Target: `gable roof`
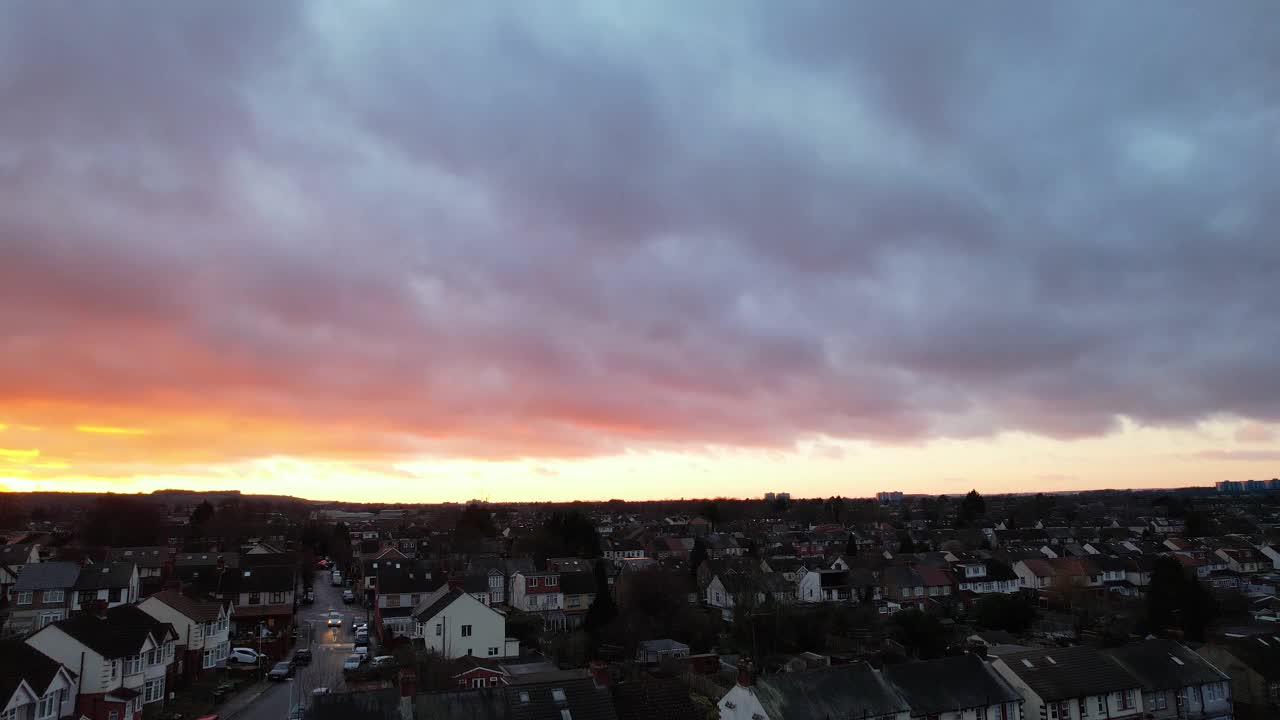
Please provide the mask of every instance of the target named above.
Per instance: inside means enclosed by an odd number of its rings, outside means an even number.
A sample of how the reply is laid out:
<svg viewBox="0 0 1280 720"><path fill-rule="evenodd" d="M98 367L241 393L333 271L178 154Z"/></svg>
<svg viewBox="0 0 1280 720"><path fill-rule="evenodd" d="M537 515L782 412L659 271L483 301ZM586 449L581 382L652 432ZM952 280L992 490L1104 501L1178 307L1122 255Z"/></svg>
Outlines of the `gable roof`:
<svg viewBox="0 0 1280 720"><path fill-rule="evenodd" d="M509 720L562 720L561 710L568 709L573 720L617 720L609 689L598 687L590 677L570 676L558 679L521 681L517 679L504 689ZM563 693L564 701L556 700L557 690Z"/></svg>
<svg viewBox="0 0 1280 720"><path fill-rule="evenodd" d="M175 590L164 590L153 595L149 598L160 602L172 608L186 617L196 622L207 623L217 620L223 607L222 603L213 601L197 601Z"/></svg>
<svg viewBox="0 0 1280 720"><path fill-rule="evenodd" d="M19 574L14 586L11 592L30 592L54 589L71 589L75 584L81 569L78 564L69 562L46 562L26 565Z"/></svg>
<svg viewBox="0 0 1280 720"><path fill-rule="evenodd" d="M444 585L422 600L416 608L411 613L413 618L420 622L427 622L465 594L463 591L450 589L448 585Z"/></svg>
<svg viewBox="0 0 1280 720"><path fill-rule="evenodd" d="M884 672L885 677L909 703L912 715L930 714L1002 703L1019 701L1023 698L1006 680L998 675L988 664L975 655L967 654L924 662L907 663L888 667Z"/></svg>
<svg viewBox="0 0 1280 720"><path fill-rule="evenodd" d="M782 674L759 679L755 688L755 694L770 718L785 718L789 720L826 720L830 718L850 718L875 717L909 711L910 707L888 683L881 674L862 664L839 666L809 671Z"/></svg>
<svg viewBox="0 0 1280 720"><path fill-rule="evenodd" d="M615 712L618 720L648 720L652 718L662 718L666 720L702 720L707 714L699 711L692 701L688 689L677 678L651 679L622 683L613 687L612 693Z"/></svg>
<svg viewBox="0 0 1280 720"><path fill-rule="evenodd" d="M171 637L177 637L171 624L157 620L133 605L122 605L108 610L105 618L89 614L81 614L66 620L56 622L47 627L55 627L104 657L111 659L137 654L149 639L158 644Z"/></svg>
<svg viewBox="0 0 1280 720"><path fill-rule="evenodd" d="M14 566L27 564L33 551L33 546L29 544L10 544L6 545L0 545L0 564Z"/></svg>
<svg viewBox="0 0 1280 720"><path fill-rule="evenodd" d="M286 592L295 589L295 568L291 566L268 565L264 566L245 567L230 573L238 577L238 590L243 593L262 592Z"/></svg>
<svg viewBox="0 0 1280 720"><path fill-rule="evenodd" d="M132 561L105 563L101 565L91 565L81 568L74 589L81 591L124 588L130 584L135 571L135 566Z"/></svg>
<svg viewBox="0 0 1280 720"><path fill-rule="evenodd" d="M1172 640L1152 639L1139 644L1117 648L1107 651L1108 655L1141 681L1144 690L1152 691L1178 689L1188 686L1229 680L1227 676L1195 652Z"/></svg>
<svg viewBox="0 0 1280 720"><path fill-rule="evenodd" d="M1089 646L1074 646L1065 648L1038 649L1002 656L1001 660L1043 700L1048 702L1141 687L1140 681L1111 658Z"/></svg>
<svg viewBox="0 0 1280 720"><path fill-rule="evenodd" d="M37 695L43 695L61 668L61 664L26 643L16 640L7 640L0 644L0 707L7 703L24 680Z"/></svg>

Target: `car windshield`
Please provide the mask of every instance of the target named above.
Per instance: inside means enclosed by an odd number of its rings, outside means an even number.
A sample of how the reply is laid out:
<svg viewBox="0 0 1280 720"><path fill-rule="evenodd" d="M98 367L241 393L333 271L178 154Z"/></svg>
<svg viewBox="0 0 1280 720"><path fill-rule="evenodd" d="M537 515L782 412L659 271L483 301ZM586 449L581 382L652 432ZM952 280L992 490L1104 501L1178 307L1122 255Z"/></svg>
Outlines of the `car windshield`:
<svg viewBox="0 0 1280 720"><path fill-rule="evenodd" d="M287 671L290 667L289 663L285 662L278 662L274 667L275 670L283 671Z"/></svg>
<svg viewBox="0 0 1280 720"><path fill-rule="evenodd" d="M347 662L359 662L361 658L357 655L353 654L347 658Z"/></svg>
<svg viewBox="0 0 1280 720"><path fill-rule="evenodd" d="M334 612L329 615L330 619L340 619L341 617L340 613Z"/></svg>

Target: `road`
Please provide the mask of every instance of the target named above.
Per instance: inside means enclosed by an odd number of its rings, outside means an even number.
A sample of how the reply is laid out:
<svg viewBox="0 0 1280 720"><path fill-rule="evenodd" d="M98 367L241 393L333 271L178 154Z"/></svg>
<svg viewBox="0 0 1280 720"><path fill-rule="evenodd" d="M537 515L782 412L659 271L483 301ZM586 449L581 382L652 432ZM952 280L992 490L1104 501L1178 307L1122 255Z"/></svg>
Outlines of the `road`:
<svg viewBox="0 0 1280 720"><path fill-rule="evenodd" d="M314 658L310 665L297 668L294 679L276 684L236 716L235 720L286 720L292 706L308 703L313 688L326 687L336 693L344 688L342 664L353 648L352 620L366 621L366 609L358 604L344 604L341 598L342 588L330 586L328 572L318 571L315 577L315 604L300 606L297 615L299 630L298 648L308 647L308 635ZM329 628L325 625L330 609L342 612L344 616L342 628Z"/></svg>

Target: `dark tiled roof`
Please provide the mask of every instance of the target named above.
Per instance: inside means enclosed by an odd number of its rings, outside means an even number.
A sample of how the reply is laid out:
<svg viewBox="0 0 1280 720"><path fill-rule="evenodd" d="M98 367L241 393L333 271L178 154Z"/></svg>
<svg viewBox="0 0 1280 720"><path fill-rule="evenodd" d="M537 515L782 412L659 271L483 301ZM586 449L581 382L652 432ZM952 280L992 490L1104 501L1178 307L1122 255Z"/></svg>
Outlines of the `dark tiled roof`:
<svg viewBox="0 0 1280 720"><path fill-rule="evenodd" d="M83 567L74 586L76 590L93 590L123 588L129 585L133 575L135 567L134 562L115 562L98 565L91 565Z"/></svg>
<svg viewBox="0 0 1280 720"><path fill-rule="evenodd" d="M295 552L277 552L275 553L245 553L240 556L240 567L245 568L280 567L295 567L299 565L299 558Z"/></svg>
<svg viewBox="0 0 1280 720"><path fill-rule="evenodd" d="M1000 659L1038 695L1045 701L1054 701L1141 687L1139 680L1110 658L1091 647L1076 646L1067 648L1039 649L1004 656Z"/></svg>
<svg viewBox="0 0 1280 720"><path fill-rule="evenodd" d="M465 593L457 590L447 590L443 592L439 591L432 597L425 598L420 606L412 610L412 616L420 622L426 622L442 611Z"/></svg>
<svg viewBox="0 0 1280 720"><path fill-rule="evenodd" d="M911 705L911 715L931 714L1021 700L1019 693L1005 680L995 673L988 664L975 655L966 654L927 662L908 663L889 667L884 672L887 679Z"/></svg>
<svg viewBox="0 0 1280 720"><path fill-rule="evenodd" d="M24 679L38 695L42 695L57 674L60 664L29 645L17 640L7 640L0 644L0 707L7 703Z"/></svg>
<svg viewBox="0 0 1280 720"><path fill-rule="evenodd" d="M614 687L612 692L615 712L618 720L649 720L653 718L661 718L665 720L702 720L705 716L705 711L701 713L692 701L687 688L679 681L673 678L622 683Z"/></svg>
<svg viewBox="0 0 1280 720"><path fill-rule="evenodd" d="M14 586L11 592L31 592L49 589L71 589L75 584L81 569L78 564L67 562L48 562L48 563L27 564L19 574Z"/></svg>
<svg viewBox="0 0 1280 720"><path fill-rule="evenodd" d="M596 585L593 573L589 572L572 572L560 574L560 586L563 593L576 595L585 594L591 594L596 592Z"/></svg>
<svg viewBox="0 0 1280 720"><path fill-rule="evenodd" d="M437 578L424 566L418 565L411 561L401 561L399 569L393 566L384 566L378 570L376 578L377 592L394 594L430 592L440 587L444 582L444 577Z"/></svg>
<svg viewBox="0 0 1280 720"><path fill-rule="evenodd" d="M159 641L176 634L171 625L155 619L133 605L123 605L108 610L105 618L84 614L55 623L51 627L56 627L104 657L111 659L137 654L149 637Z"/></svg>
<svg viewBox="0 0 1280 720"><path fill-rule="evenodd" d="M1188 686L1222 681L1230 679L1193 651L1172 640L1152 639L1139 644L1108 650L1107 654L1141 681L1144 690L1150 691L1176 689Z"/></svg>
<svg viewBox="0 0 1280 720"><path fill-rule="evenodd" d="M238 592L287 592L295 589L295 566L269 566L243 567L233 572L238 579Z"/></svg>
<svg viewBox="0 0 1280 720"><path fill-rule="evenodd" d="M107 550L106 559L110 562L132 562L141 567L147 568L162 567L170 559L170 552L167 547L159 546L152 546L148 547L132 547L112 548Z"/></svg>
<svg viewBox="0 0 1280 720"><path fill-rule="evenodd" d="M21 565L26 564L31 552L31 545L25 544L10 544L8 545L0 545L0 564L9 565Z"/></svg>
<svg viewBox="0 0 1280 720"><path fill-rule="evenodd" d="M1214 645L1222 645L1240 662L1269 681L1280 680L1280 641L1274 635L1266 635L1225 639L1221 641L1215 641Z"/></svg>
<svg viewBox="0 0 1280 720"><path fill-rule="evenodd" d="M219 558L223 559L226 568L239 568L240 556L236 553L202 552L204 553L178 553L174 559L176 567L205 567L212 568L216 567Z"/></svg>
<svg viewBox="0 0 1280 720"><path fill-rule="evenodd" d="M155 594L150 598L161 602L176 610L192 620L199 622L206 623L215 621L218 617L222 607L221 603L217 602L198 601L188 597L175 590L165 590Z"/></svg>
<svg viewBox="0 0 1280 720"><path fill-rule="evenodd" d="M596 686L595 681L588 677L569 677L548 681L516 681L504 689L509 720L562 720L561 710L568 709L573 720L613 720L617 718L609 689ZM556 700L557 690L563 692L564 702Z"/></svg>
<svg viewBox="0 0 1280 720"><path fill-rule="evenodd" d="M781 674L757 680L756 695L770 717L791 720L826 720L830 718L857 718L890 715L909 710L909 706L888 683L881 674L864 665L845 665L818 670Z"/></svg>

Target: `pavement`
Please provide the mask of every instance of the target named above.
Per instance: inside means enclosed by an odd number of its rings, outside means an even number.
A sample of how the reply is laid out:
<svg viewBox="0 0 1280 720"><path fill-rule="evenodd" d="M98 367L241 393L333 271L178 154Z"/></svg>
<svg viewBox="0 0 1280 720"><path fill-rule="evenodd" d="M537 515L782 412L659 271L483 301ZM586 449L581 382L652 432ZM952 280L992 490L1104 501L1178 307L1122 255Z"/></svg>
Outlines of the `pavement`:
<svg viewBox="0 0 1280 720"><path fill-rule="evenodd" d="M311 665L297 667L294 678L283 682L266 682L257 684L229 699L218 708L221 720L287 720L292 707L309 705L312 689L324 687L333 692L341 692L346 688L341 665L354 648L354 634L350 628L355 620L366 621L368 611L359 604L343 604L341 597L343 588L330 586L328 572L318 571L315 577L315 604L300 606L296 618L299 630L298 648L311 647L313 656ZM341 628L328 628L326 623L329 610L340 611L344 615Z"/></svg>

